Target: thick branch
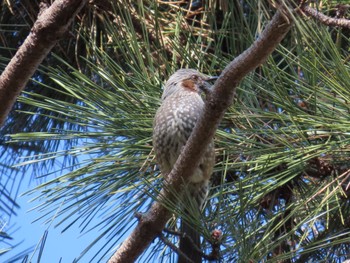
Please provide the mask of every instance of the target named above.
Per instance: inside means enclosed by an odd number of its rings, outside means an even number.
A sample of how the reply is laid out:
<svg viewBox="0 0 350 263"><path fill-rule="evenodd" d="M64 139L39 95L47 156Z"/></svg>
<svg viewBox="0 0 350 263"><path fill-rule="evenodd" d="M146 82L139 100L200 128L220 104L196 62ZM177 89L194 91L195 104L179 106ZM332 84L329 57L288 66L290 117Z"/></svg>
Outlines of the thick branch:
<svg viewBox="0 0 350 263"><path fill-rule="evenodd" d="M342 18L334 18L327 16L315 9L306 4L302 6L301 9L305 14L314 18L324 24L328 26L337 26L346 28L350 29L350 20Z"/></svg>
<svg viewBox="0 0 350 263"><path fill-rule="evenodd" d="M24 88L30 78L34 73L40 64L60 38L61 38L65 35L75 16L87 2L87 0L57 0L48 8L41 11L30 33L24 42L3 72L0 77L0 126L3 124L17 97Z"/></svg>
<svg viewBox="0 0 350 263"><path fill-rule="evenodd" d="M208 99L203 112L190 138L168 177L164 187L161 192L159 199L168 200L175 200L171 192L180 192L181 183L193 173L207 144L213 136L225 112L232 102L234 97L236 87L245 76L266 60L268 56L272 53L291 27L292 18L290 14L278 11L262 33L259 39L255 41L251 47L235 59L225 68L220 77L216 82L212 93ZM149 245L158 234L160 234L171 214L162 204L161 200L157 200L152 206L145 216L141 217L139 223L131 234L123 243L113 256L110 258L109 263L124 262L134 262L137 258ZM170 192L165 189L174 189Z"/></svg>

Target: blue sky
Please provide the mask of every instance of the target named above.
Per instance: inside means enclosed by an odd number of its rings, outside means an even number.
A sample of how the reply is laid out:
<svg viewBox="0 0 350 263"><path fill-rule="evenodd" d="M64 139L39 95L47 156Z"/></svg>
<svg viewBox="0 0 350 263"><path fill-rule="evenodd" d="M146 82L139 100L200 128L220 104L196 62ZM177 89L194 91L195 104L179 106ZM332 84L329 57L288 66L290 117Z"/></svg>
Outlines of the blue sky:
<svg viewBox="0 0 350 263"><path fill-rule="evenodd" d="M12 244L22 243L11 251L2 256L0 261L6 263L17 254L28 248L38 245L47 229L48 233L40 263L50 262L51 263L60 262L64 263L69 262L73 262L76 257L96 238L98 234L97 230L81 235L80 230L77 225L74 225L63 233L60 233L65 226L54 227L54 223L50 225L42 223L45 220L35 220L43 214L31 209L40 203L36 202L30 202L32 196L24 195L17 197L17 203L21 206L17 211L18 215L11 218L10 224L7 224L9 228L14 223L16 230L9 233L14 239ZM21 183L20 192L22 193L26 191L31 187L36 185L33 183L29 183L30 172L28 170ZM96 252L98 247L94 247L80 262L87 262ZM39 248L33 257L33 262L37 262ZM92 262L98 262L97 258L96 260ZM33 252L29 255L32 256Z"/></svg>

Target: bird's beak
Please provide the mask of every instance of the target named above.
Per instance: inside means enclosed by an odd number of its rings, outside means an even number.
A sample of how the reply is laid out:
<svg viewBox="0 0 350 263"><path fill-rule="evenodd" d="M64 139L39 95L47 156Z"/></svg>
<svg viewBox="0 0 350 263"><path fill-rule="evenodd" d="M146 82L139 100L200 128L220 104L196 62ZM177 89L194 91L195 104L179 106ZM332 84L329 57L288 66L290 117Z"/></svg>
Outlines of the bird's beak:
<svg viewBox="0 0 350 263"><path fill-rule="evenodd" d="M210 82L215 81L220 77L218 76L211 76L209 77L204 81Z"/></svg>
<svg viewBox="0 0 350 263"><path fill-rule="evenodd" d="M212 83L209 83L214 81L219 78L217 77L219 76L210 76L206 78L205 78L201 86L200 87L201 90L207 95L209 95L211 93Z"/></svg>

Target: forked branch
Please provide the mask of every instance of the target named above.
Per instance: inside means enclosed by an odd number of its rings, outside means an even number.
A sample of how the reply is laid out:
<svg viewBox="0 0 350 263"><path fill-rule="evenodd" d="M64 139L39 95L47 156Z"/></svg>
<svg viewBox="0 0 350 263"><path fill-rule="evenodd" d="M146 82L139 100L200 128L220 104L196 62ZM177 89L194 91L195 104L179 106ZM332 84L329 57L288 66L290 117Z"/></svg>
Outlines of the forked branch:
<svg viewBox="0 0 350 263"><path fill-rule="evenodd" d="M223 71L221 75L214 85L212 94L209 97L205 106L203 113L197 123L195 128L184 149L164 184L165 184L158 198L147 213L140 218L136 227L130 235L122 244L113 256L110 258L109 263L126 262L134 262L139 256L162 231L171 215L171 211L168 211L166 207L162 205L162 200L169 200L174 201L173 192L180 192L182 182L192 174L200 159L206 146L214 134L226 110L232 103L235 93L236 88L242 79L250 72L263 63L274 50L292 26L291 20L293 21L291 14L286 8L282 10L278 10L258 39L253 43L251 47L231 62Z"/></svg>

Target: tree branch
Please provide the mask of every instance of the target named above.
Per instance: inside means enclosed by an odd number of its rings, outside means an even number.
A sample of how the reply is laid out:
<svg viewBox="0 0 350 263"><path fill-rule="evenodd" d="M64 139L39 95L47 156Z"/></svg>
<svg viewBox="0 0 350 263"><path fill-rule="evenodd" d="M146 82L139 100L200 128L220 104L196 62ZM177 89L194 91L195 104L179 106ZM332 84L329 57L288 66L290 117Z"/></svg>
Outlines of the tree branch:
<svg viewBox="0 0 350 263"><path fill-rule="evenodd" d="M43 6L36 21L33 26L30 33L0 76L0 127L3 124L17 97L24 88L30 78L34 73L40 64L57 42L61 38L65 35L75 16L82 8L86 4L87 0L57 0L48 8Z"/></svg>
<svg viewBox="0 0 350 263"><path fill-rule="evenodd" d="M328 26L337 26L346 28L350 29L350 20L342 18L334 18L327 16L315 9L306 4L301 6L301 10L308 16L312 17L324 24Z"/></svg>
<svg viewBox="0 0 350 263"><path fill-rule="evenodd" d="M163 241L163 243L167 245L169 247L179 255L180 255L184 258L185 258L188 263L193 263L193 261L189 258L177 247L165 237L164 236L162 233L159 237L159 239Z"/></svg>
<svg viewBox="0 0 350 263"><path fill-rule="evenodd" d="M171 215L171 211L169 211L161 204L166 200L174 200L172 193L180 192L182 182L191 176L199 162L201 156L209 141L214 135L217 128L226 110L232 103L236 88L242 79L250 72L263 63L274 50L290 29L292 25L289 21L293 21L291 14L288 10L278 10L258 39L253 43L251 47L231 62L223 71L221 75L214 85L212 94L208 97L203 112L194 129L185 147L164 184L165 184L157 200L146 214L140 218L138 224L134 230L110 259L108 263L127 262L134 262L142 252L146 249L156 236L160 234Z"/></svg>

